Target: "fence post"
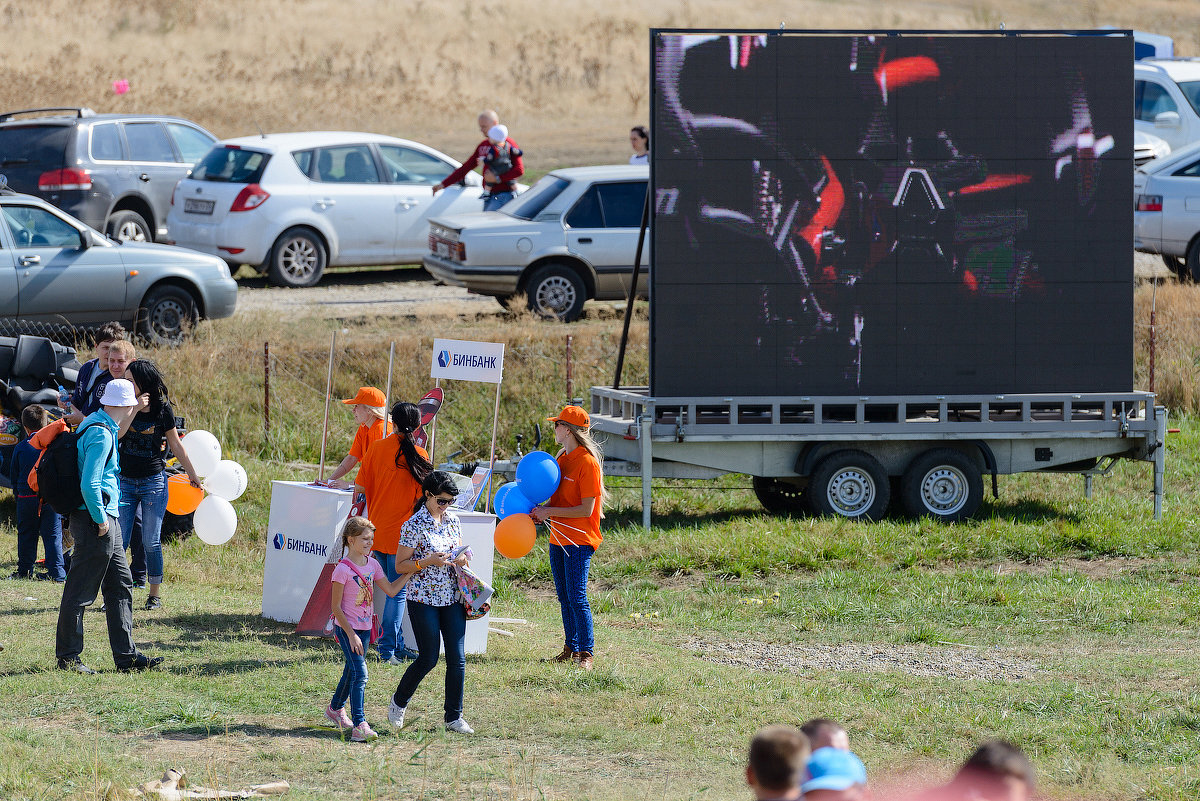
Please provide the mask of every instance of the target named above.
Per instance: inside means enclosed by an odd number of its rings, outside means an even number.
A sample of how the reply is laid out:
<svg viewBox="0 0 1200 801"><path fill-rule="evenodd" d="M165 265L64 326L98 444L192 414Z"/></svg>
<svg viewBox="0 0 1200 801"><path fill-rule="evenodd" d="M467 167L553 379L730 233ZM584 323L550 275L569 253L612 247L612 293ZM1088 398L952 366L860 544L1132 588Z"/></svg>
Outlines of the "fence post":
<svg viewBox="0 0 1200 801"><path fill-rule="evenodd" d="M572 351L573 339L573 335L566 335L566 397L569 403L574 398L573 383L573 355Z"/></svg>
<svg viewBox="0 0 1200 801"><path fill-rule="evenodd" d="M264 397L263 414L264 436L264 449L269 448L270 422L270 365L269 342L264 341L263 355L264 383Z"/></svg>
<svg viewBox="0 0 1200 801"><path fill-rule="evenodd" d="M1155 280L1152 292L1152 305L1150 315L1149 350L1149 391L1154 394L1155 386L1155 362L1156 340L1156 302L1157 280Z"/></svg>

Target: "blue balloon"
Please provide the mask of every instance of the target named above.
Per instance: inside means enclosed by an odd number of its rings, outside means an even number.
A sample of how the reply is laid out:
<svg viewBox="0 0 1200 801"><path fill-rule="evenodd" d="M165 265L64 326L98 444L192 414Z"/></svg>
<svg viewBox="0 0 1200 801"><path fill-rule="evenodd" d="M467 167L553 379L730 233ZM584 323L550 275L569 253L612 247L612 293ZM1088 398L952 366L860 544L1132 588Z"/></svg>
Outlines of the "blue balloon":
<svg viewBox="0 0 1200 801"><path fill-rule="evenodd" d="M547 502L557 489L561 479L561 470L554 457L543 451L534 451L524 455L518 464L516 472L516 484L524 495L536 504Z"/></svg>
<svg viewBox="0 0 1200 801"><path fill-rule="evenodd" d="M516 482L508 482L497 489L493 499L493 508L499 518L503 519L514 514L527 514L537 505L528 499L521 491Z"/></svg>

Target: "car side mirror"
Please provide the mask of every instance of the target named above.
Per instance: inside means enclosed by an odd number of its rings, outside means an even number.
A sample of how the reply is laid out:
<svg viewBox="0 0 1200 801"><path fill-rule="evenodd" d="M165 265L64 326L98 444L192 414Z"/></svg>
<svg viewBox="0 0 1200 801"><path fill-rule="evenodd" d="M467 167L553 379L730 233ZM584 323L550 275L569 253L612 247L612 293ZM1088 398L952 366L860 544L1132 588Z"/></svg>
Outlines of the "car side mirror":
<svg viewBox="0 0 1200 801"><path fill-rule="evenodd" d="M1179 113L1175 111L1165 111L1156 115L1154 119L1155 128L1178 128L1181 123L1181 119Z"/></svg>

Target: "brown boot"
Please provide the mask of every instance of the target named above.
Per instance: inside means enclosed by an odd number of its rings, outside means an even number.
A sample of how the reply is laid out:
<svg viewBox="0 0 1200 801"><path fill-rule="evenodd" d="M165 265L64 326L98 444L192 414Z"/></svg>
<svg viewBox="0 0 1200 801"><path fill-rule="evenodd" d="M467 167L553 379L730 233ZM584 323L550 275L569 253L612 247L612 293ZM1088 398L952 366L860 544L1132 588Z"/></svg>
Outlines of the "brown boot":
<svg viewBox="0 0 1200 801"><path fill-rule="evenodd" d="M571 661L574 655L573 652L569 646L564 645L562 652L552 657L542 659L541 662L552 663L561 663Z"/></svg>
<svg viewBox="0 0 1200 801"><path fill-rule="evenodd" d="M593 669L593 654L588 651L579 651L572 654L572 659L581 669L589 671Z"/></svg>

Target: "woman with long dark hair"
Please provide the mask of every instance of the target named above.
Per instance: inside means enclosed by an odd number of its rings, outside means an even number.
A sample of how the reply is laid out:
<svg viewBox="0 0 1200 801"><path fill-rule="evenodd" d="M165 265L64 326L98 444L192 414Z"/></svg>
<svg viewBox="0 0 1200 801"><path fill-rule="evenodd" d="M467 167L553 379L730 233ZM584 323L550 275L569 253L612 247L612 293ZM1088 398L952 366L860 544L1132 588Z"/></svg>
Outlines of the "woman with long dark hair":
<svg viewBox="0 0 1200 801"><path fill-rule="evenodd" d="M161 542L161 530L168 497L165 468L167 447L172 452L186 472L193 485L199 488L200 482L176 429L175 416L163 378L153 362L146 360L134 360L127 365L124 376L133 382L140 404L138 412L119 441L120 470L119 475L120 498L118 516L125 547L129 547L136 514L141 509L141 538L144 549L149 593L144 608L150 610L161 608L161 584L163 580L164 564Z"/></svg>
<svg viewBox="0 0 1200 801"><path fill-rule="evenodd" d="M423 480L421 497L414 503L412 515L403 526L396 555L399 572L413 574L407 588L407 609L420 654L405 671L389 705L388 718L392 726L402 727L407 706L421 681L438 663L439 640L445 644L446 661L444 723L446 731L473 735L473 730L462 717L465 673L465 639L466 611L457 590L457 581L452 565L467 566L466 554L451 558L462 543L461 528L457 516L447 508L455 499L458 489L451 476L443 471L433 471Z"/></svg>
<svg viewBox="0 0 1200 801"><path fill-rule="evenodd" d="M599 527L604 502L607 498L602 475L603 454L589 433L590 419L588 413L578 406L568 405L556 416L547 419L554 422L554 439L563 448L557 458L562 475L558 488L546 504L533 508L531 515L538 522L546 521L550 529L550 562L564 627L564 646L562 652L547 661L571 662L588 671L593 667L593 626L587 587L590 559L603 540Z"/></svg>
<svg viewBox="0 0 1200 801"><path fill-rule="evenodd" d="M416 405L404 401L394 405L391 411L393 434L370 445L362 459L356 479L356 491L366 494L367 517L376 528L373 555L384 569L390 582L398 578L396 556L401 527L412 516L414 505L422 496L421 483L433 468L426 451L413 443L412 434L420 425L421 415ZM414 659L417 654L406 647L401 628L406 589L401 591L396 596L387 598L381 623L381 634L376 646L380 660L398 665L405 659Z"/></svg>

